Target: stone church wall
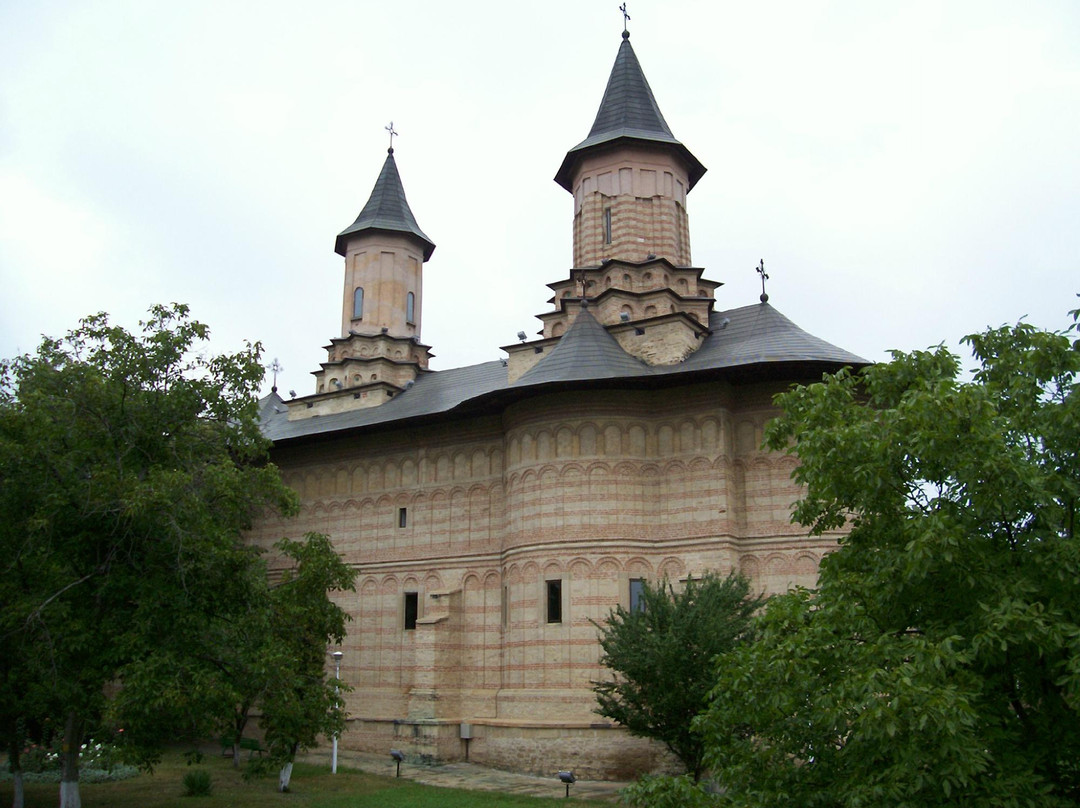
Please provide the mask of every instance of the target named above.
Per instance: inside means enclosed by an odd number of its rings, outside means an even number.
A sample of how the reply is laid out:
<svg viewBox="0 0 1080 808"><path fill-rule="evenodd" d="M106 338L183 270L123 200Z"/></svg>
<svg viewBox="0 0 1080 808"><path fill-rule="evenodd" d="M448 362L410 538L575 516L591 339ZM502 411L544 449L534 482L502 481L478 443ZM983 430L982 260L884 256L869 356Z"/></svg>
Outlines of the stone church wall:
<svg viewBox="0 0 1080 808"><path fill-rule="evenodd" d="M526 399L486 418L275 449L274 459L302 500L299 518L262 523L251 538L265 547L282 536L324 531L358 572L357 591L337 597L351 617L341 676L355 688L348 698L350 729L342 738L344 746L384 752L394 743L418 758L454 759L463 755L460 722L473 726L471 760L532 772L572 766L587 776L616 776L665 764L653 745L631 738L596 715L590 682L603 676L595 627L618 602L627 605L632 578L679 580L709 570L743 570L759 590L774 592L815 581L818 562L833 540L804 538L789 522L790 507L800 493L790 478L793 460L758 449L777 385L733 386L717 382L664 390L558 393ZM549 581L561 582L562 621L549 623L545 609ZM416 627L405 629L405 594L415 592L418 608Z"/></svg>

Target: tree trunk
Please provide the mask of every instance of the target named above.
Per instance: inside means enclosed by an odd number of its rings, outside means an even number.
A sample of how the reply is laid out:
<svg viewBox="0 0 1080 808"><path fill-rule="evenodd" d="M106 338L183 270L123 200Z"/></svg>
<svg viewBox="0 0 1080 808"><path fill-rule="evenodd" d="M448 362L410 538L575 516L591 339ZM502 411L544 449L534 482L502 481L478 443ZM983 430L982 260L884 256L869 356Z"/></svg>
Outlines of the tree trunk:
<svg viewBox="0 0 1080 808"><path fill-rule="evenodd" d="M240 741L248 719L248 709L245 705L236 715L234 721L234 733L233 756L232 764L234 769L239 769L239 759L241 750Z"/></svg>
<svg viewBox="0 0 1080 808"><path fill-rule="evenodd" d="M289 790L289 785L294 762L290 761L281 768L279 775L279 791L286 794Z"/></svg>
<svg viewBox="0 0 1080 808"><path fill-rule="evenodd" d="M13 771L13 800L12 804L13 808L24 808L24 798L23 777L21 769Z"/></svg>
<svg viewBox="0 0 1080 808"><path fill-rule="evenodd" d="M24 808L24 796L23 775L21 767L21 747L24 740L16 730L9 739L9 769L12 775L13 785L13 808Z"/></svg>
<svg viewBox="0 0 1080 808"><path fill-rule="evenodd" d="M295 756L298 750L299 744L294 742L291 746L289 760L281 769L279 775L279 791L285 793L289 791L289 787Z"/></svg>
<svg viewBox="0 0 1080 808"><path fill-rule="evenodd" d="M74 712L69 712L65 724L61 759L60 808L81 808L81 801L79 789L79 758L81 742L81 723Z"/></svg>

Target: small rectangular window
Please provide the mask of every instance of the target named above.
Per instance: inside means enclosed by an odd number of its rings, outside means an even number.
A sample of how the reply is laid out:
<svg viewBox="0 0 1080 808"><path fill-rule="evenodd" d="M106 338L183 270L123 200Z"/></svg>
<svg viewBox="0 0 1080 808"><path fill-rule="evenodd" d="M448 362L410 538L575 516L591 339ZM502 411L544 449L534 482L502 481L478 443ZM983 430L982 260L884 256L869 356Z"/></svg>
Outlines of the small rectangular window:
<svg viewBox="0 0 1080 808"><path fill-rule="evenodd" d="M604 243L608 244L612 243L612 211L610 207L604 209Z"/></svg>
<svg viewBox="0 0 1080 808"><path fill-rule="evenodd" d="M562 581L558 579L546 581L547 607L547 623L562 623Z"/></svg>
<svg viewBox="0 0 1080 808"><path fill-rule="evenodd" d="M407 525L407 508L403 507L398 509L398 528L405 528Z"/></svg>
<svg viewBox="0 0 1080 808"><path fill-rule="evenodd" d="M642 611L644 608L644 603L642 599L643 579L630 579L629 584L629 611L632 612Z"/></svg>
<svg viewBox="0 0 1080 808"><path fill-rule="evenodd" d="M415 630L418 616L418 605L419 601L417 592L406 592L404 595L404 630Z"/></svg>

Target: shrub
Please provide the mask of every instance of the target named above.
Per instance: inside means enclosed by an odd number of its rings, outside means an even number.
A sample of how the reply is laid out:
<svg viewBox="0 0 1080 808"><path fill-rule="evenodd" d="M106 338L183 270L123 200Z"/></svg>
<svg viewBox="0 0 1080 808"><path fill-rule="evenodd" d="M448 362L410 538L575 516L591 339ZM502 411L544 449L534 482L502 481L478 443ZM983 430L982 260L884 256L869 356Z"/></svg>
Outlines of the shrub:
<svg viewBox="0 0 1080 808"><path fill-rule="evenodd" d="M122 764L112 766L110 770L80 767L79 780L80 784L114 782L134 777L139 774L139 770L134 766ZM22 776L25 783L60 783L61 772L58 767L40 771L23 770ZM6 765L0 768L0 781L9 781L14 778Z"/></svg>
<svg viewBox="0 0 1080 808"><path fill-rule="evenodd" d="M31 744L22 750L20 758L20 764L24 773L39 773L54 770L60 771L59 756L46 746L37 744Z"/></svg>
<svg viewBox="0 0 1080 808"><path fill-rule="evenodd" d="M211 775L209 771L202 769L196 769L185 773L183 778L184 792L184 796L210 796L212 789Z"/></svg>

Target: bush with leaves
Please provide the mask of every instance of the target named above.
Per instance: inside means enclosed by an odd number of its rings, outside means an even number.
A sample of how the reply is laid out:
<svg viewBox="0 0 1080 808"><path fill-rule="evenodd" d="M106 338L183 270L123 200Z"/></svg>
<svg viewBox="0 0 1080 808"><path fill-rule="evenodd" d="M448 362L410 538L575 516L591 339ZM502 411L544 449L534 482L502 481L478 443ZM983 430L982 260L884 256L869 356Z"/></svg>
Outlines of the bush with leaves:
<svg viewBox="0 0 1080 808"><path fill-rule="evenodd" d="M751 617L761 603L761 597L751 597L748 580L734 572L725 577L708 572L699 579L691 578L678 590L666 580L655 585L643 580L640 607L632 611L619 605L600 629L601 663L612 671L613 679L593 683L598 703L597 713L617 721L635 735L659 740L677 757L696 781L702 773L704 746L701 734L691 726L694 718L706 707L707 695L714 682L714 660L748 638Z"/></svg>
<svg viewBox="0 0 1080 808"><path fill-rule="evenodd" d="M816 534L849 524L852 531L823 563L817 591L802 590L772 599L759 623L756 642L736 650L717 672L709 710L696 724L708 743L706 762L727 792L714 803L733 806L1067 806L1080 802L1080 545L1075 531L1080 495L1080 344L1074 311L1070 327L1053 333L1022 324L967 337L978 364L970 381L963 380L958 360L945 349L894 355L892 361L854 374L842 372L778 397L785 414L767 428L766 441L773 450L792 450L801 461L795 476L807 489L794 517ZM749 722L753 736L731 731Z"/></svg>
<svg viewBox="0 0 1080 808"><path fill-rule="evenodd" d="M212 780L211 773L205 769L193 769L185 773L182 779L183 785L183 796L189 797L210 796L212 793Z"/></svg>

